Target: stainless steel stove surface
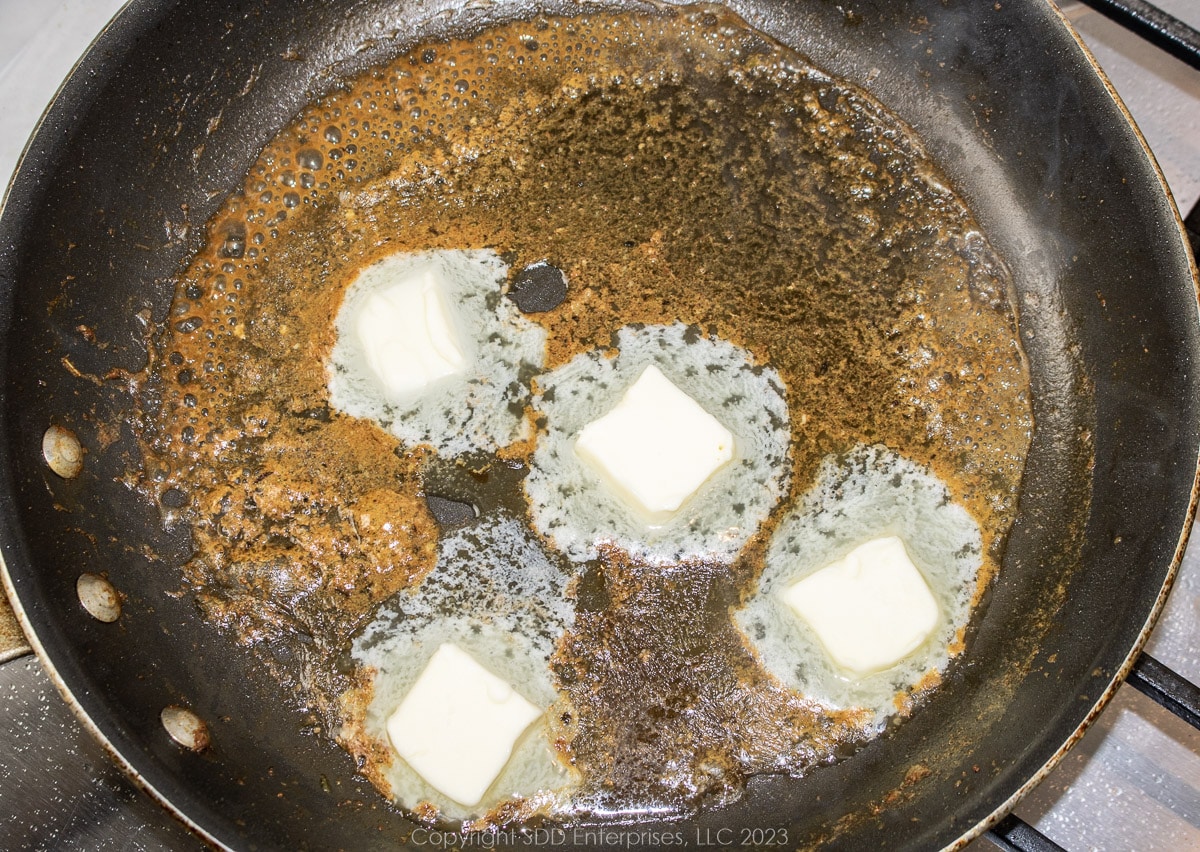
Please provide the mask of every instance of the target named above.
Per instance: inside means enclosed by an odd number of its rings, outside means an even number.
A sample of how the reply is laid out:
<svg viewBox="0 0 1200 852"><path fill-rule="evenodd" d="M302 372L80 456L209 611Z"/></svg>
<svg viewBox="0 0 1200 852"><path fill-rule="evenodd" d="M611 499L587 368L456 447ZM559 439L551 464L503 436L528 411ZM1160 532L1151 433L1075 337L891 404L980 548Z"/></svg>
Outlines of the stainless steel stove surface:
<svg viewBox="0 0 1200 852"><path fill-rule="evenodd" d="M68 711L34 657L27 654L0 665L0 849L49 850L188 850L205 848L121 774ZM1146 852L1200 849L1200 732L1125 685L1102 716L1062 762L1016 809L1016 814L1067 850L1136 850ZM1200 199L1200 74L1077 2L1062 6L1082 34L1143 130L1185 215ZM6 182L38 117L77 58L123 3L118 0L0 0L0 153L0 181ZM1194 683L1200 683L1200 535L1193 538L1173 593L1147 650ZM1158 0L1156 6L1200 28L1200 0ZM974 852L990 852L996 844L984 837L967 847Z"/></svg>

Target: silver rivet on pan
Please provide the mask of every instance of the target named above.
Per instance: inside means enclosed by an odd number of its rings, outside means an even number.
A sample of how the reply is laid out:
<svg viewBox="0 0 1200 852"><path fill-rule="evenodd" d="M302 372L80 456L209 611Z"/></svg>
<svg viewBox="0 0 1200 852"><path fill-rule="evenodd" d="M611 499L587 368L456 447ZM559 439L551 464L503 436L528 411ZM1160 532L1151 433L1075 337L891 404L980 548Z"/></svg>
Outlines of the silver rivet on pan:
<svg viewBox="0 0 1200 852"><path fill-rule="evenodd" d="M196 751L202 751L208 747L210 740L207 724L191 711L171 704L162 710L160 717L163 726L172 739L184 747Z"/></svg>
<svg viewBox="0 0 1200 852"><path fill-rule="evenodd" d="M115 622L120 616L121 606L118 594L112 584L106 579L96 574L84 573L77 580L76 589L81 605L93 617L100 621L108 623Z"/></svg>
<svg viewBox="0 0 1200 852"><path fill-rule="evenodd" d="M73 478L81 472L83 465L83 449L78 439L72 431L60 426L52 425L43 435L42 450L45 461L52 471L62 478L69 479Z"/></svg>

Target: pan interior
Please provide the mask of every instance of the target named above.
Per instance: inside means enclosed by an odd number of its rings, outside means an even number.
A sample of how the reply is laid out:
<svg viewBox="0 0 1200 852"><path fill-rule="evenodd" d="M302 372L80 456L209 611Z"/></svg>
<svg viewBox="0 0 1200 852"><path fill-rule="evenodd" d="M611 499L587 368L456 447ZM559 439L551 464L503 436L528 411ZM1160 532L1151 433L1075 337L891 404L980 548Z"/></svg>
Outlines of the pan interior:
<svg viewBox="0 0 1200 852"><path fill-rule="evenodd" d="M168 525L126 485L139 457L125 376L145 367L145 325L166 321L174 277L222 196L237 186L261 147L319 88L402 47L411 32L466 28L527 11L505 4L444 15L431 6L275 4L213 15L188 3L173 9L149 3L129 8L56 103L15 182L3 222L5 459L4 556L17 598L50 659L84 711L152 786L211 835L229 845L338 846L353 836L382 849L411 828L354 777L346 758L319 736L295 737L297 726L320 724L297 713L264 673L222 652L223 642L198 620L172 566L190 556L189 530ZM912 124L967 199L1011 270L1034 389L1035 425L1018 522L969 660L919 715L851 760L796 781L765 777L733 808L700 819L722 827L786 827L795 843L828 839L852 847L884 830L892 845L922 848L950 841L992 812L1063 743L1094 704L1138 637L1168 575L1190 504L1197 438L1195 403L1196 306L1186 252L1158 180L1107 94L1047 5L1008 3L982 14L938 4L799 4L738 6L751 23L875 94ZM183 702L212 722L220 750L198 757L174 747L157 727L160 708ZM126 596L125 615L116 630L81 616L73 593L82 570L104 570ZM43 468L36 450L49 422L72 427L89 451L83 475L62 481ZM194 74L194 64L221 43L230 59L216 76ZM192 50L178 50L170 33L195 33Z"/></svg>

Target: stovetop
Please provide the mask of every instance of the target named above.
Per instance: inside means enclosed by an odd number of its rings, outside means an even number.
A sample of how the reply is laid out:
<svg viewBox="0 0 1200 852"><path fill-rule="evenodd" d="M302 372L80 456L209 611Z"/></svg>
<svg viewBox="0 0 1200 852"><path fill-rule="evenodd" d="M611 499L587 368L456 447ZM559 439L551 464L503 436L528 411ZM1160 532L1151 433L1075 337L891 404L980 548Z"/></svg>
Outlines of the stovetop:
<svg viewBox="0 0 1200 852"><path fill-rule="evenodd" d="M128 781L112 764L66 708L36 659L27 654L0 666L0 849L173 852L206 848ZM1122 687L1103 715L1047 779L1019 804L1016 814L1069 851L1130 849L1146 852L1200 849L1200 733L1127 685ZM1200 197L1200 73L1169 57L1077 2L1063 4L1146 135L1182 211L1192 211ZM6 183L30 132L58 85L93 38L123 4L122 0L0 0L0 163L0 184ZM1193 539L1170 599L1147 651L1195 683L1200 683L1200 534ZM1200 28L1200 0L1157 0L1156 6ZM997 845L982 837L967 848L973 852L992 852Z"/></svg>

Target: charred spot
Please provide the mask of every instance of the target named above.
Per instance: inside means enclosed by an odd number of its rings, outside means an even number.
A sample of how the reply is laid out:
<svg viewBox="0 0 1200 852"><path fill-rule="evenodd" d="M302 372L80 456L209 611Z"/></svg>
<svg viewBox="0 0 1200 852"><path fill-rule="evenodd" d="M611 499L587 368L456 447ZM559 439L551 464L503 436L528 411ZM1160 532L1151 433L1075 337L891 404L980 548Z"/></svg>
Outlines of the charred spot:
<svg viewBox="0 0 1200 852"><path fill-rule="evenodd" d="M568 289L566 277L562 270L546 261L540 261L522 268L514 277L508 295L523 313L540 313L552 310L562 304L566 298Z"/></svg>
<svg viewBox="0 0 1200 852"><path fill-rule="evenodd" d="M431 513L441 528L448 530L465 526L473 522L478 516L478 510L470 503L432 494L427 494L425 500Z"/></svg>

